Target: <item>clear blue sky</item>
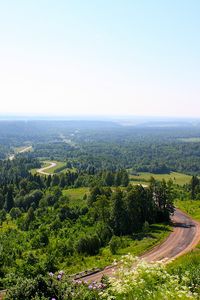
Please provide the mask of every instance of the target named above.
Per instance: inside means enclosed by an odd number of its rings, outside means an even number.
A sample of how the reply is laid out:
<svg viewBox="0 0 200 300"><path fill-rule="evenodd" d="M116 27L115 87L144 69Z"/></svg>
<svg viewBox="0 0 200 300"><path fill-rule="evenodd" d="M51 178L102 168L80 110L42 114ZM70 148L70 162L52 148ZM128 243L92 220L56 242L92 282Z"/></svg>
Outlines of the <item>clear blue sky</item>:
<svg viewBox="0 0 200 300"><path fill-rule="evenodd" d="M33 0L0 0L0 114L8 114L93 115L138 115L161 116L188 116L200 117L200 1L196 0L189 1L181 0L126 0L122 1L114 0Z"/></svg>

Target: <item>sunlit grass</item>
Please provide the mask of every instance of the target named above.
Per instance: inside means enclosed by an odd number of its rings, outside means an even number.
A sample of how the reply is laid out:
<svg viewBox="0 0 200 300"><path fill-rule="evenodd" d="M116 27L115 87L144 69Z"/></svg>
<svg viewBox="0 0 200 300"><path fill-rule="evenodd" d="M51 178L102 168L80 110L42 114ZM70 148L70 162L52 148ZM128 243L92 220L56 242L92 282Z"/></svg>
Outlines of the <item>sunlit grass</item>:
<svg viewBox="0 0 200 300"><path fill-rule="evenodd" d="M179 208L187 213L195 219L199 221L200 221L200 200L176 200L175 202L175 206Z"/></svg>
<svg viewBox="0 0 200 300"><path fill-rule="evenodd" d="M147 184L151 177L153 177L157 180L161 180L164 179L167 181L171 179L172 180L174 184L185 185L183 184L189 183L192 177L189 175L181 173L176 172L172 172L168 174L157 174L146 172L141 172L137 174L139 175L130 175L130 179L132 183L137 184Z"/></svg>
<svg viewBox="0 0 200 300"><path fill-rule="evenodd" d="M70 201L70 206L79 206L81 207L85 205L87 200L88 199L83 199L84 195L89 195L89 188L87 187L82 187L80 188L72 188L64 190L63 191L63 195L65 195L69 197Z"/></svg>

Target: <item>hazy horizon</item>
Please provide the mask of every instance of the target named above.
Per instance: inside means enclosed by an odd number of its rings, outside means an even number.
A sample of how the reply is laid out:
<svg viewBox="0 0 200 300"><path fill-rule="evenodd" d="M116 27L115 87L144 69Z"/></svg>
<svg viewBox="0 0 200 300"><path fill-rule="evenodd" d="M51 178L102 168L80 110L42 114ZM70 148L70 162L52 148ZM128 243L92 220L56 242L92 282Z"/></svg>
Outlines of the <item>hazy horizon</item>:
<svg viewBox="0 0 200 300"><path fill-rule="evenodd" d="M45 120L50 121L91 121L120 122L133 122L154 122L158 122L162 123L169 122L169 123L178 122L182 123L183 122L191 122L200 121L200 117L196 117L170 116L149 116L127 115L115 115L117 116L109 115L65 115L31 114L1 114L0 112L0 121L10 121L33 121L31 120L41 121Z"/></svg>

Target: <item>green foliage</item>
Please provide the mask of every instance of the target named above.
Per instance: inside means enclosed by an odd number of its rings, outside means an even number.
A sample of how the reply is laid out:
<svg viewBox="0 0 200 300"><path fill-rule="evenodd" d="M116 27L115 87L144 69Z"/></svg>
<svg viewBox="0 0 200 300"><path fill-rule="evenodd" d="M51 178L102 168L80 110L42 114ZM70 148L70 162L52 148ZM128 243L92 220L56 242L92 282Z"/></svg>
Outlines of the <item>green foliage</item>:
<svg viewBox="0 0 200 300"><path fill-rule="evenodd" d="M68 290L67 299L94 299L103 298L96 292L90 292L86 286L75 287L67 281L61 282L55 278L43 276L49 271L56 271L64 268L68 274L94 267L106 267L114 258L119 259L121 255L128 252L139 254L152 247L168 234L165 226L151 224L168 220L173 210L173 200L177 195L183 199L190 194L195 201L177 201L181 208L184 208L196 218L200 220L199 204L200 186L198 177L193 177L191 183L182 188L165 181L158 182L159 179L172 180L176 184L187 184L191 177L175 171L198 174L200 170L200 144L196 143L199 137L199 128L193 128L138 128L122 127L113 123L83 122L25 122L1 123L0 130L1 141L0 150L0 159L13 152L10 146L18 147L31 142L33 151L29 153L17 154L13 160L0 160L0 284L1 288L9 288L10 292L7 296L11 299L48 299L55 297L61 300ZM188 281L193 290L199 292L199 269L198 256L193 259L189 258L187 263L175 267L171 273L158 266L148 272L148 267L139 270L140 275L130 274L130 284L124 292L115 291L115 286L111 283L110 291L118 299L160 299L175 299L188 299L182 291L185 283L188 292ZM50 160L59 161L58 169L48 170L52 172L61 171L67 166L66 172L52 176L40 176L29 172L41 168L41 161ZM144 186L129 186L128 169L135 184L143 182ZM155 180L150 180L151 173L137 173L140 172L155 172ZM186 283L183 275L188 269L190 273ZM121 279L121 286L126 287L126 277ZM179 277L176 281L172 273ZM183 138L190 139L190 143Z"/></svg>
<svg viewBox="0 0 200 300"><path fill-rule="evenodd" d="M200 181L198 177L196 176L192 176L192 178L189 185L189 190L191 193L191 197L193 200L198 198L199 196L200 198Z"/></svg>
<svg viewBox="0 0 200 300"><path fill-rule="evenodd" d="M1 209L3 210L0 210L0 225L2 225L2 224L6 219L6 213L5 209Z"/></svg>
<svg viewBox="0 0 200 300"><path fill-rule="evenodd" d="M10 215L12 219L17 219L22 215L22 211L17 207L13 207L10 211Z"/></svg>
<svg viewBox="0 0 200 300"><path fill-rule="evenodd" d="M13 208L14 204L13 195L13 191L11 186L8 187L8 193L7 191L4 207L7 212L8 212Z"/></svg>
<svg viewBox="0 0 200 300"><path fill-rule="evenodd" d="M78 253L89 254L89 255L93 255L97 254L100 248L100 241L97 235L92 235L94 236L89 236L81 237L79 240L77 244L77 249Z"/></svg>
<svg viewBox="0 0 200 300"><path fill-rule="evenodd" d="M107 278L103 277L100 283L92 282L91 284L81 280L73 281L64 275L63 270L54 274L51 272L45 276L38 275L33 279L27 279L18 278L15 286L10 289L5 296L5 300L26 300L31 299L36 300L41 299L45 300L50 299L62 300L66 299L73 300L98 300L103 299L107 300L112 299L120 300L125 299L130 300L134 299L141 300L149 300L153 299L158 300L164 299L169 300L175 299L188 300L197 300L199 293L199 276L195 269L190 268L189 271L183 268L179 271L179 266L173 267L173 271L161 263L148 264L135 258L130 255L126 255L122 259L114 277ZM192 275L192 271L194 271L196 276L191 277ZM199 259L198 261L198 273L199 271ZM197 268L197 260L195 264Z"/></svg>
<svg viewBox="0 0 200 300"><path fill-rule="evenodd" d="M25 279L19 278L16 284L13 288L9 290L5 297L5 300L31 300L29 299L36 300L47 300L51 299L62 300L66 299L71 300L95 300L99 298L97 290L90 290L86 284L78 284L70 282L68 278L63 275L65 274L61 271L55 274L51 273L47 276L43 276L39 275L34 279L30 280L31 279Z"/></svg>
<svg viewBox="0 0 200 300"><path fill-rule="evenodd" d="M22 223L21 227L23 230L27 230L30 229L31 224L35 218L35 215L33 207L30 207Z"/></svg>
<svg viewBox="0 0 200 300"><path fill-rule="evenodd" d="M118 249L120 248L121 242L120 238L116 236L112 236L112 237L109 243L110 250L112 254L116 254Z"/></svg>
<svg viewBox="0 0 200 300"><path fill-rule="evenodd" d="M127 231L127 225L126 210L125 203L123 200L123 194L121 190L116 190L115 193L112 194L111 203L111 221L113 230L116 235L122 235L126 233Z"/></svg>
<svg viewBox="0 0 200 300"><path fill-rule="evenodd" d="M38 274L44 274L48 271L56 271L60 268L64 268L68 273L72 273L96 266L104 267L111 262L114 257L119 259L122 254L129 250L133 253L140 253L151 247L168 233L161 231L155 233L151 224L157 221L157 213L168 207L164 205L159 207L153 198L150 188L126 186L128 182L128 173L123 169L110 171L101 169L97 172L91 167L85 172L69 172L65 174L48 177L30 174L25 172L23 176L9 177L14 163L7 165L6 182L0 181L0 202L2 207L6 207L7 211L1 209L0 248L0 259L1 273L0 286L4 288L15 286L17 278L35 279ZM149 222L152 236L145 236L142 231L145 221ZM20 171L30 168L26 165L31 163L31 159L20 160ZM167 196L167 185L163 183L158 190L164 189ZM88 187L73 188L77 184L82 185L86 183ZM113 184L121 187L109 187ZM155 181L154 186L160 185ZM141 233L140 243L138 237ZM156 199L160 199L159 193ZM112 237L118 235L122 237ZM120 240L120 244L115 242Z"/></svg>
<svg viewBox="0 0 200 300"><path fill-rule="evenodd" d="M176 207L177 207L184 211L190 215L195 219L199 221L200 221L200 200L176 200L175 203Z"/></svg>
<svg viewBox="0 0 200 300"><path fill-rule="evenodd" d="M37 233L32 240L31 245L32 243L32 248L34 249L38 249L44 247L48 245L49 241L48 233L47 233L46 229L39 229L41 230Z"/></svg>
<svg viewBox="0 0 200 300"><path fill-rule="evenodd" d="M191 291L196 293L200 296L200 250L199 248L194 251L188 254L183 257L178 258L175 262L171 263L168 267L170 274L177 274L181 280L183 280L185 275L187 276L188 285L190 286Z"/></svg>
<svg viewBox="0 0 200 300"><path fill-rule="evenodd" d="M143 208L144 202L147 208L152 200L151 194L149 189L145 190L141 187L133 187L129 186L127 190L123 189L112 190L108 187L100 187L93 203L87 207L87 199L83 200L83 196L88 189L68 190L69 194L73 195L73 203L66 195L66 191L62 192L59 187L44 188L41 190L32 190L27 194L32 200L36 198L38 200L28 202L30 205L29 209L26 200L23 208L28 208L28 211L20 209L26 196L20 196L22 201L15 201L15 205L20 205L11 210L0 232L2 248L1 256L2 268L2 278L1 283L2 287L6 287L10 285L15 285L14 278L26 276L32 278L39 274L43 274L47 271L54 271L58 270L59 266L63 267L70 273L97 266L104 266L112 261L113 257L119 258L121 254L129 250L133 253L140 253L151 247L163 237L167 235L168 232L158 231L154 233L154 229L150 227L151 236L147 238L142 232L143 228L143 224L147 219L151 224L152 214L149 221L147 211ZM28 179L25 183L24 179L18 189L14 188L15 200L20 198L17 196L28 186L30 186ZM135 218L140 213L141 220L140 227L136 226L129 228L128 226L130 218ZM137 206L132 205L129 213L129 206L127 206L127 198L131 195L130 201L135 201L141 206L138 211ZM112 237L115 232L124 235L130 233L131 237ZM85 203L84 207L79 201L80 198ZM140 243L137 241L141 231ZM132 235L136 229L137 235ZM120 239L120 243L114 243ZM31 181L36 179L31 177ZM90 191L98 190L95 188ZM146 198L143 197L146 192ZM124 208L124 214L121 213ZM117 205L121 202L121 206Z"/></svg>

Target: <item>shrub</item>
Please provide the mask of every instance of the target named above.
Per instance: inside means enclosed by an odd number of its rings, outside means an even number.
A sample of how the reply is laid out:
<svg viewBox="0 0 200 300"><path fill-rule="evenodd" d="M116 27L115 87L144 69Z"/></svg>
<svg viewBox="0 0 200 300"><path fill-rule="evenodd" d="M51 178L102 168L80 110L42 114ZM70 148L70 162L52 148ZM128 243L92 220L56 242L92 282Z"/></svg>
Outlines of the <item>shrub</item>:
<svg viewBox="0 0 200 300"><path fill-rule="evenodd" d="M95 300L99 299L97 287L105 286L102 284L89 286L85 283L81 281L77 282L73 281L69 281L67 277L65 277L64 273L65 272L61 271L55 274L51 273L47 276L43 277L38 275L35 279L25 279L19 278L16 285L8 291L5 297L5 300L54 300L52 299L58 300L62 300L66 299L71 300Z"/></svg>
<svg viewBox="0 0 200 300"><path fill-rule="evenodd" d="M85 253L90 255L94 255L98 253L101 245L100 241L97 235L92 235L94 236L89 236L81 237L79 240L77 244L77 251L80 253Z"/></svg>
<svg viewBox="0 0 200 300"><path fill-rule="evenodd" d="M112 254L116 254L118 249L120 248L120 244L121 244L120 238L116 236L112 236L112 237L109 243L110 250Z"/></svg>
<svg viewBox="0 0 200 300"><path fill-rule="evenodd" d="M10 215L12 219L16 219L19 218L22 214L21 210L20 209L16 207L16 208L13 207L10 212Z"/></svg>

